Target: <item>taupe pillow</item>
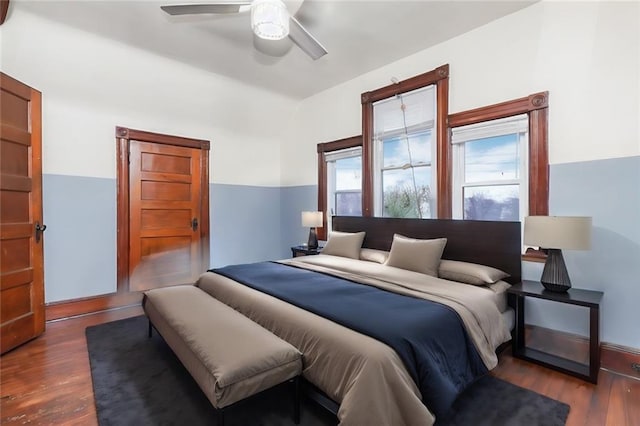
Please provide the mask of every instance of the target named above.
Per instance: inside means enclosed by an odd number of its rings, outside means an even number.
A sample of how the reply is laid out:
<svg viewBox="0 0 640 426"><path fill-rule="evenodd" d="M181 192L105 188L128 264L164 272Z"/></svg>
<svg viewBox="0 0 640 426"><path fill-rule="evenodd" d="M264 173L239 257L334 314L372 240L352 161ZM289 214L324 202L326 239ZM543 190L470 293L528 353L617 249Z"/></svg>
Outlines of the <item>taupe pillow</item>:
<svg viewBox="0 0 640 426"><path fill-rule="evenodd" d="M365 232L349 233L333 231L329 234L329 238L325 246L321 252L325 254L350 258L359 259L360 255L360 250L365 236Z"/></svg>
<svg viewBox="0 0 640 426"><path fill-rule="evenodd" d="M439 277L445 279L475 285L483 285L492 284L510 275L501 270L489 266L466 262L447 260L442 260L439 267Z"/></svg>
<svg viewBox="0 0 640 426"><path fill-rule="evenodd" d="M387 261L389 255L388 251L379 250L375 249L362 248L360 251L360 260L368 261L383 264Z"/></svg>
<svg viewBox="0 0 640 426"><path fill-rule="evenodd" d="M393 240L389 256L386 265L438 277L438 269L440 261L447 239L443 238L424 240L408 238L395 233Z"/></svg>

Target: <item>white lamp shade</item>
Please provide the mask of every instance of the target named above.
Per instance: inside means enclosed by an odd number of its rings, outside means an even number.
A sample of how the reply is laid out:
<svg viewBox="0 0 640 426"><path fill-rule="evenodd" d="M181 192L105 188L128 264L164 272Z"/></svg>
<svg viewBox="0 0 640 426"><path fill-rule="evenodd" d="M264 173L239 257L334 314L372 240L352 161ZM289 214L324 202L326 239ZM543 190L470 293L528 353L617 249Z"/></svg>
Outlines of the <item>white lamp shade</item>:
<svg viewBox="0 0 640 426"><path fill-rule="evenodd" d="M590 249L591 245L591 239L592 217L538 216L530 216L525 218L524 233L524 244L549 249L561 249L584 250Z"/></svg>
<svg viewBox="0 0 640 426"><path fill-rule="evenodd" d="M251 21L252 29L257 36L263 39L274 40L279 40L285 38L289 33L289 22L290 18L285 4L280 0L254 0L251 6Z"/></svg>
<svg viewBox="0 0 640 426"><path fill-rule="evenodd" d="M323 224L323 212L317 211L303 211L301 215L302 222L302 226L307 227L321 227Z"/></svg>

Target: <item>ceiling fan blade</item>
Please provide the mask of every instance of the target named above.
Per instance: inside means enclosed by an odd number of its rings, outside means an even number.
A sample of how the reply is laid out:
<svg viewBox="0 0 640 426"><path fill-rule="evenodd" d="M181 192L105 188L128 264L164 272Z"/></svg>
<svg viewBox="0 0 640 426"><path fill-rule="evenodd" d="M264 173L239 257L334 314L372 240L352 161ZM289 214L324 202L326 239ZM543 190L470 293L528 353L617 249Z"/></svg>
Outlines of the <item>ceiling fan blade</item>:
<svg viewBox="0 0 640 426"><path fill-rule="evenodd" d="M162 10L170 15L176 16L177 15L200 14L226 14L237 13L241 11L241 7L251 5L251 1L244 1L242 2L219 2L208 4L189 4L181 5L161 6Z"/></svg>
<svg viewBox="0 0 640 426"><path fill-rule="evenodd" d="M292 16L290 18L290 23L289 38L314 60L316 60L328 53L322 44L312 35Z"/></svg>

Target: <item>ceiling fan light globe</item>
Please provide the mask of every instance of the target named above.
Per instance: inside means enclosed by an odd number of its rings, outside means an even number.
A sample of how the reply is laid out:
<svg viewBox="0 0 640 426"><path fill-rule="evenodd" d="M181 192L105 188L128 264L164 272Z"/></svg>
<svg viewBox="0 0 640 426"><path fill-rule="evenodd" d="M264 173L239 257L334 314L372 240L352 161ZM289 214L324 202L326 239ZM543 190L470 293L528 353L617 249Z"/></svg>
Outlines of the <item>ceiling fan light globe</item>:
<svg viewBox="0 0 640 426"><path fill-rule="evenodd" d="M281 0L255 0L251 6L251 23L253 32L260 38L271 40L279 40L288 36L289 32L289 14L285 5Z"/></svg>

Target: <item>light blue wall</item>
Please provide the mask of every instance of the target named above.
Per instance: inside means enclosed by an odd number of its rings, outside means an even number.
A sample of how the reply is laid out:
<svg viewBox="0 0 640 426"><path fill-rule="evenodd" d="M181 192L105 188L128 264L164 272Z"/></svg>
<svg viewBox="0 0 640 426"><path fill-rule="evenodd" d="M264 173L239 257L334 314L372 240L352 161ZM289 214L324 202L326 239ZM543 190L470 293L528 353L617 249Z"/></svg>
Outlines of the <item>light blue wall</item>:
<svg viewBox="0 0 640 426"><path fill-rule="evenodd" d="M290 251L287 245L282 243L281 216L281 188L215 184L210 184L211 251L211 267L219 267L223 265L285 258Z"/></svg>
<svg viewBox="0 0 640 426"><path fill-rule="evenodd" d="M564 255L574 287L602 290L605 294L601 308L602 341L640 348L640 332L636 329L640 321L640 157L625 158L555 165L550 166L550 213L556 215L584 215L593 217L593 248L588 251L565 251ZM44 216L48 229L45 236L45 285L47 302L90 296L114 291L116 286L116 180L52 175L44 175ZM316 209L317 186L313 185L281 188L210 184L211 226L211 266L285 258L290 256L289 247L307 241L308 230L300 225L300 211ZM550 328L588 335L588 317L585 309L542 301L527 301L527 322ZM539 280L542 269L542 264L523 262L523 278Z"/></svg>
<svg viewBox="0 0 640 426"><path fill-rule="evenodd" d="M45 299L47 303L93 296L116 292L116 179L108 179L45 174L43 178L43 206L44 222L47 226L44 239L45 257ZM283 221L281 211L281 188L215 184L210 184L211 246L211 268L230 264L279 259L290 257L290 246L281 229ZM292 196L287 196L287 204L297 205ZM292 233L287 226L287 234Z"/></svg>
<svg viewBox="0 0 640 426"><path fill-rule="evenodd" d="M550 215L570 215L593 216L592 247L589 251L563 251L573 287L600 290L605 293L601 307L601 322L602 340L640 349L640 304L640 157L623 158L554 165L550 167ZM527 303L528 322L547 327L587 335L588 325L586 309L544 302L546 303ZM542 270L542 265L524 262L523 278L539 280Z"/></svg>
<svg viewBox="0 0 640 426"><path fill-rule="evenodd" d="M86 297L113 292L116 288L116 183L114 179L95 178L55 175L43 175L43 219L47 227L44 236L45 298L47 302Z"/></svg>

